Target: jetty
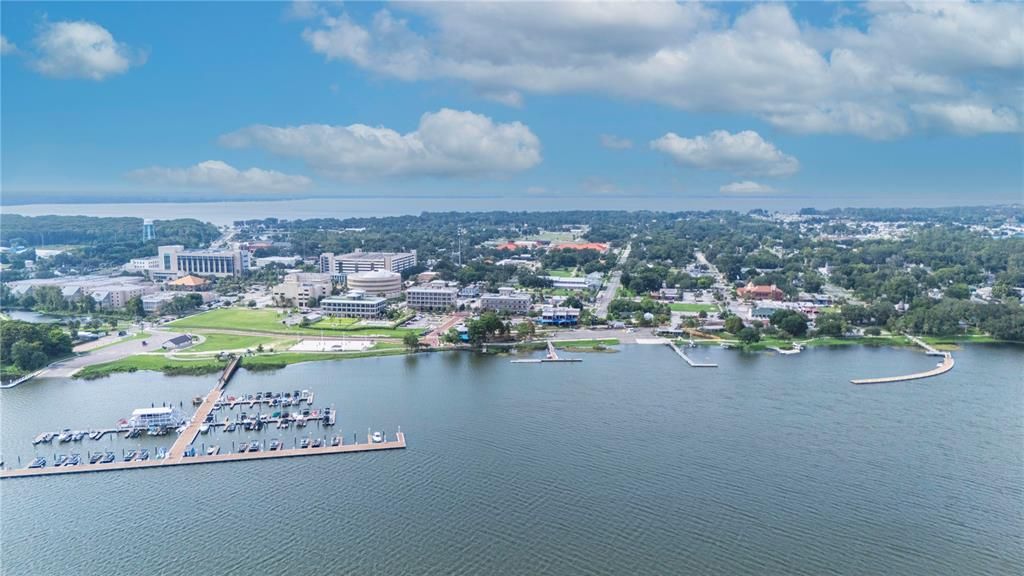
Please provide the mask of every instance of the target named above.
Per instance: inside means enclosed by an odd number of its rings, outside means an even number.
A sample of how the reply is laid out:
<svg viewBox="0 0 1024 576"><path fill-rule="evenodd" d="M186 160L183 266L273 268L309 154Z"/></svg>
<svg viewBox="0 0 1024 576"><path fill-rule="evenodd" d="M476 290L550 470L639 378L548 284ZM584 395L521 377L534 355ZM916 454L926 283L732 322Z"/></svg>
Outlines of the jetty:
<svg viewBox="0 0 1024 576"><path fill-rule="evenodd" d="M919 338L908 334L907 337L916 344L923 348L928 356L940 356L944 359L936 365L936 367L930 370L916 373L898 376L861 379L857 379L851 380L851 383L857 385L876 384L900 382L926 378L937 376L948 372L954 368L955 361L950 353L937 350Z"/></svg>
<svg viewBox="0 0 1024 576"><path fill-rule="evenodd" d="M582 359L574 358L561 358L558 354L553 342L549 340L546 342L547 350L547 356L544 358L520 359L512 360L511 363L525 363L530 364L554 362L582 362Z"/></svg>
<svg viewBox="0 0 1024 576"><path fill-rule="evenodd" d="M694 361L681 349L673 342L670 341L666 344L679 355L690 367L699 368L717 368L719 364L713 363L703 363Z"/></svg>

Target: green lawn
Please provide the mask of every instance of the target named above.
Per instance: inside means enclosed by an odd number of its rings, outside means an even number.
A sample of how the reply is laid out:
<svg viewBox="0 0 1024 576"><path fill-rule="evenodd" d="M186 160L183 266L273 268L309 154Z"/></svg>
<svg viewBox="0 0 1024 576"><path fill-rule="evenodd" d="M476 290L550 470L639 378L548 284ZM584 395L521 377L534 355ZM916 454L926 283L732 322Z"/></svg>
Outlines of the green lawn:
<svg viewBox="0 0 1024 576"><path fill-rule="evenodd" d="M698 303L689 303L673 302L668 304L672 311L697 313L702 311L710 313L713 312L717 312L718 308L714 304Z"/></svg>
<svg viewBox="0 0 1024 576"><path fill-rule="evenodd" d="M254 310L242 308L221 308L187 317L171 322L167 326L183 329L227 329L277 332L282 331L288 332L289 328L282 324L285 315L272 310Z"/></svg>
<svg viewBox="0 0 1024 576"><path fill-rule="evenodd" d="M547 275L555 277L574 277L575 275L574 270L563 268L556 268L554 269L546 269L545 271Z"/></svg>
<svg viewBox="0 0 1024 576"><path fill-rule="evenodd" d="M186 350L190 352L207 352L227 350L235 350L251 348L254 349L260 345L266 345L277 340L273 337L215 333L204 333L205 341Z"/></svg>
<svg viewBox="0 0 1024 576"><path fill-rule="evenodd" d="M348 318L326 318L309 327L294 326L290 328L281 323L286 316L273 310L260 309L256 310L241 308L223 308L187 317L170 323L170 327L186 330L243 330L274 333L289 335L318 335L322 333L337 332L350 335L390 337L400 338L409 332L420 333L418 329L364 327L358 325L359 320Z"/></svg>
<svg viewBox="0 0 1024 576"><path fill-rule="evenodd" d="M310 326L316 329L347 329L359 322L359 320L355 318L325 317Z"/></svg>
<svg viewBox="0 0 1024 576"><path fill-rule="evenodd" d="M199 358L192 360L168 359L161 355L151 354L139 354L111 362L88 366L79 371L74 377L78 378L93 379L119 372L133 372L139 370L159 371L170 374L181 374L195 375L219 372L226 365L226 361L221 361L214 358Z"/></svg>

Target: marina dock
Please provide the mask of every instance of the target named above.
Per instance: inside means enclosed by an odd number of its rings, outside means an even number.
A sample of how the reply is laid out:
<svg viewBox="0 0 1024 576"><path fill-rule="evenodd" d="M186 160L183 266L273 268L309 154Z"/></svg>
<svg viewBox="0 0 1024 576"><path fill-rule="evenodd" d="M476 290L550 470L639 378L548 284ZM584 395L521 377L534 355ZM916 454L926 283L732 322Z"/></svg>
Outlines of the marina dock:
<svg viewBox="0 0 1024 576"><path fill-rule="evenodd" d="M406 448L405 436L399 429L393 441L388 441L385 434L382 441L374 442L369 434L365 443L344 444L344 437L338 436L339 444L314 447L249 451L206 455L195 454L194 443L204 425L218 425L206 421L216 406L229 406L221 400L224 388L238 369L241 358L236 356L225 368L214 387L204 398L191 419L163 458L90 464L86 462L73 465L58 465L47 467L0 470L0 479L46 476L52 475L162 467L169 466L293 457L400 449ZM104 434L122 431L122 429L102 430ZM41 434L35 438L40 441L47 434ZM328 417L333 425L333 410ZM247 404L248 400L229 405ZM312 393L307 397L307 402L312 402Z"/></svg>
<svg viewBox="0 0 1024 576"><path fill-rule="evenodd" d="M675 342L668 342L668 346L676 352L690 367L699 368L715 368L719 366L715 363L704 363L696 362L690 358L687 354L674 343Z"/></svg>
<svg viewBox="0 0 1024 576"><path fill-rule="evenodd" d="M252 452L224 453L213 455L198 455L190 457L179 457L172 461L169 453L167 458L160 460L152 459L140 461L102 463L40 468L26 468L0 471L0 479L31 477L66 474L152 468L172 465L186 465L292 457L402 449L406 448L405 433L397 432L395 440L376 443L371 442L313 448L296 448L271 451L267 450Z"/></svg>
<svg viewBox="0 0 1024 576"><path fill-rule="evenodd" d="M907 334L906 337L924 349L927 355L934 356L940 356L944 358L936 367L930 370L906 375L887 377L860 379L851 380L852 384L860 385L890 383L914 380L936 376L946 373L953 369L955 362L950 352L944 352L936 349L917 337Z"/></svg>

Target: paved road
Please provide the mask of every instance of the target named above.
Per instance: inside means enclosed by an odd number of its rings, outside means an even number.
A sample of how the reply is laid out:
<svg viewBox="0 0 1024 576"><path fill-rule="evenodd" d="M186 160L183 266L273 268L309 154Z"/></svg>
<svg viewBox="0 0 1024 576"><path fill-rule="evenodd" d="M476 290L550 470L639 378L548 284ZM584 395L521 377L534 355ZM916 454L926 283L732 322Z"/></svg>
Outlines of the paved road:
<svg viewBox="0 0 1024 576"><path fill-rule="evenodd" d="M598 294L596 306L596 315L602 318L607 317L609 303L614 299L621 282L622 271L616 270L611 275L608 283L603 291ZM624 264L628 258L631 250L631 243L625 247L620 256L618 264L620 266Z"/></svg>
<svg viewBox="0 0 1024 576"><path fill-rule="evenodd" d="M433 347L438 347L442 336L453 327L466 319L470 314L463 312L461 313L456 313L446 318L432 331L422 339L430 346Z"/></svg>
<svg viewBox="0 0 1024 576"><path fill-rule="evenodd" d="M52 364L36 376L38 377L69 377L85 366L113 361L144 352L160 351L160 345L167 340L183 333L179 332L170 332L150 330L150 336L145 340L149 344L143 347L142 340L130 340L91 351L85 354Z"/></svg>

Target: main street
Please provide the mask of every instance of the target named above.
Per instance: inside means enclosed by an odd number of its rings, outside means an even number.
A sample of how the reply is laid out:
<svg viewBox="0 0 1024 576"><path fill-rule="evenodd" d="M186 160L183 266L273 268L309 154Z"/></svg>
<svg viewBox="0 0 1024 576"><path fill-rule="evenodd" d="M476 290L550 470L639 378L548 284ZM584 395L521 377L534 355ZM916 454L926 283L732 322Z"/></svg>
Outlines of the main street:
<svg viewBox="0 0 1024 576"><path fill-rule="evenodd" d="M603 291L598 294L596 305L596 316L600 318L607 318L608 309L610 302L614 299L619 287L621 283L622 270L617 270L611 273L609 280ZM631 250L631 243L628 243L620 255L618 263L620 267L627 261Z"/></svg>

